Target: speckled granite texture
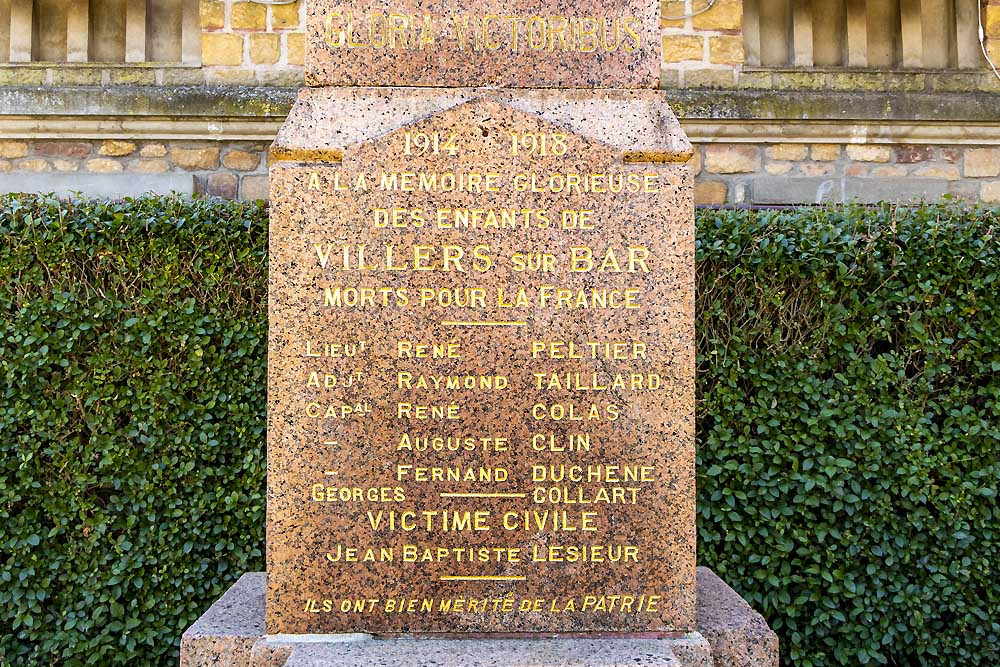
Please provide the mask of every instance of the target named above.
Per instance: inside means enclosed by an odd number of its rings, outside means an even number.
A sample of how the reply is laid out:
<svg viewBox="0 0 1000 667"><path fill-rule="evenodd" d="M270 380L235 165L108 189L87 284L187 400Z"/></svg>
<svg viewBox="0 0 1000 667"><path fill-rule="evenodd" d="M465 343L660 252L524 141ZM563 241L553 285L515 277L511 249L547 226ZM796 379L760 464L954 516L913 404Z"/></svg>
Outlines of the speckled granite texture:
<svg viewBox="0 0 1000 667"><path fill-rule="evenodd" d="M762 618L728 586L708 569L701 567L697 569L697 631L678 638L655 640L611 639L553 641L549 640L487 641L465 640L388 640L372 641L362 635L345 636L263 637L264 600L264 573L248 573L186 633L181 642L181 667L284 667L288 665L369 665L387 655L394 655L397 667L435 664L430 661L442 657L441 664L469 664L443 661L447 655L468 655L470 646L476 646L475 659L494 661L477 664L539 667L558 664L594 667L615 664L612 660L625 656L621 664L636 665L674 665L688 667L778 667L778 641ZM547 652L550 662L535 660L538 650ZM304 662L287 663L293 653ZM663 662L651 662L651 656L660 656ZM557 650L564 644L567 652L560 654ZM583 656L587 662L570 662ZM511 653L507 646L522 650ZM348 657L361 663L344 661Z"/></svg>
<svg viewBox="0 0 1000 667"><path fill-rule="evenodd" d="M490 99L524 112L538 115L543 119L606 145L628 162L686 162L693 152L662 91L640 90L496 90L469 88L302 88L272 147L273 157L320 162L340 162L347 148L357 143L368 141L473 99Z"/></svg>
<svg viewBox="0 0 1000 667"><path fill-rule="evenodd" d="M307 164L311 149L329 145L330 119L352 114L331 104L310 124L289 120L305 160L272 163L269 310L268 561L268 633L419 633L688 632L695 624L694 415L694 236L691 174L682 163L626 161L622 144L610 144L609 104L661 121L645 142L658 157L685 158L690 146L661 96L619 101L595 92L592 114L565 110L557 97L534 103L535 114L485 93L345 148L339 164ZM329 343L356 346L354 358L314 356ZM447 356L413 357L415 344L450 346ZM420 449L420 438L450 438L456 447ZM587 448L566 449L574 437L587 437Z"/></svg>
<svg viewBox="0 0 1000 667"><path fill-rule="evenodd" d="M659 35L659 3L654 0L469 0L460 4L451 0L359 0L349 4L328 0L309 0L307 26L306 81L309 86L431 86L454 85L512 87L612 88L657 87L661 46Z"/></svg>

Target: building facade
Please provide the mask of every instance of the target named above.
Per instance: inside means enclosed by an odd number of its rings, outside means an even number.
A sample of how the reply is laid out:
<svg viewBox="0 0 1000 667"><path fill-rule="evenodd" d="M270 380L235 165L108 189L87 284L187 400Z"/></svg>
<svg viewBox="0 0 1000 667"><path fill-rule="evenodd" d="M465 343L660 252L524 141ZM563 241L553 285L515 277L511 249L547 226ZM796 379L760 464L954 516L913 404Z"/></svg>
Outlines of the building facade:
<svg viewBox="0 0 1000 667"><path fill-rule="evenodd" d="M699 205L771 205L843 200L896 200L947 195L1000 203L1000 79L986 58L1000 64L1000 0L664 0L660 32L663 45L661 83L693 143ZM302 1L167 0L0 0L0 191L52 191L110 195L171 190L250 199L267 197L267 150L303 81L305 7Z"/></svg>

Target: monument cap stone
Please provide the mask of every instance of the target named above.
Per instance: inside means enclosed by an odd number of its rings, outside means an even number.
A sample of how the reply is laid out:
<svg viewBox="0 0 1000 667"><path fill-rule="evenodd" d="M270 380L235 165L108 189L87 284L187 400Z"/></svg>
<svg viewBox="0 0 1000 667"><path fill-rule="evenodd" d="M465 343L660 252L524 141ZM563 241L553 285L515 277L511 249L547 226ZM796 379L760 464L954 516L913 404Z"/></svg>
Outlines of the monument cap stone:
<svg viewBox="0 0 1000 667"><path fill-rule="evenodd" d="M307 7L306 82L308 86L490 86L514 88L656 88L660 78L659 4L657 0L574 0L469 0L463 4L452 0L361 0L349 3L332 0L310 0Z"/></svg>

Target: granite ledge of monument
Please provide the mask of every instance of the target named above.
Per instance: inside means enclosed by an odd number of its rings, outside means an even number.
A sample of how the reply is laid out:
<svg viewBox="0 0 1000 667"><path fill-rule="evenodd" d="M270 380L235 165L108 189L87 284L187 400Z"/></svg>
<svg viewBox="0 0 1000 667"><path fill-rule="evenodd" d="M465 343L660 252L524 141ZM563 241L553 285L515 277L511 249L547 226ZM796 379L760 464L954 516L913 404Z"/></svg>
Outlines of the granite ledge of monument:
<svg viewBox="0 0 1000 667"><path fill-rule="evenodd" d="M185 633L181 643L181 667L281 667L292 652L286 640L294 641L293 636L264 637L265 573L247 573ZM779 640L763 617L707 567L697 567L697 631L710 645L714 666L719 667L779 667ZM676 645L673 650L677 656L688 661L698 660L697 650L685 657ZM359 635L343 636L338 634L337 639L358 639ZM320 636L308 636L314 641Z"/></svg>
<svg viewBox="0 0 1000 667"><path fill-rule="evenodd" d="M540 116L547 121L607 145L621 154L626 162L686 162L692 154L692 147L662 92L650 90L508 90L465 88L332 88L314 89L306 88L301 91L271 149L272 159L311 162L337 162L349 146L369 141L446 110L477 99L490 99L523 112Z"/></svg>

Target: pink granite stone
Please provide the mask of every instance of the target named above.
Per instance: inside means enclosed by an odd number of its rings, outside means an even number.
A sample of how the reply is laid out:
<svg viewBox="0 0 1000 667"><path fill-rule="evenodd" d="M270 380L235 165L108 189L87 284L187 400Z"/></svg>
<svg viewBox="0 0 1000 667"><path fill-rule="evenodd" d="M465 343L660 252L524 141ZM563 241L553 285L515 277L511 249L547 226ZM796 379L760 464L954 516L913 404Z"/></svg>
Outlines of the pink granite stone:
<svg viewBox="0 0 1000 667"><path fill-rule="evenodd" d="M501 93L482 92L335 150L324 120L289 122L271 168L267 632L272 633L671 633L691 631L695 624L693 222L691 175L682 163L641 161L642 156L685 160L691 149L661 97L646 100L664 121L659 139L624 148L607 138L608 119L597 114L563 125L551 121L557 105L529 114ZM350 114L327 105L333 118Z"/></svg>
<svg viewBox="0 0 1000 667"><path fill-rule="evenodd" d="M654 0L628 0L613 3L602 0L515 0L472 0L462 4L449 0L368 0L349 4L332 0L310 0L307 10L306 83L311 86L464 86L596 88L653 88L658 85L660 64L659 3Z"/></svg>

